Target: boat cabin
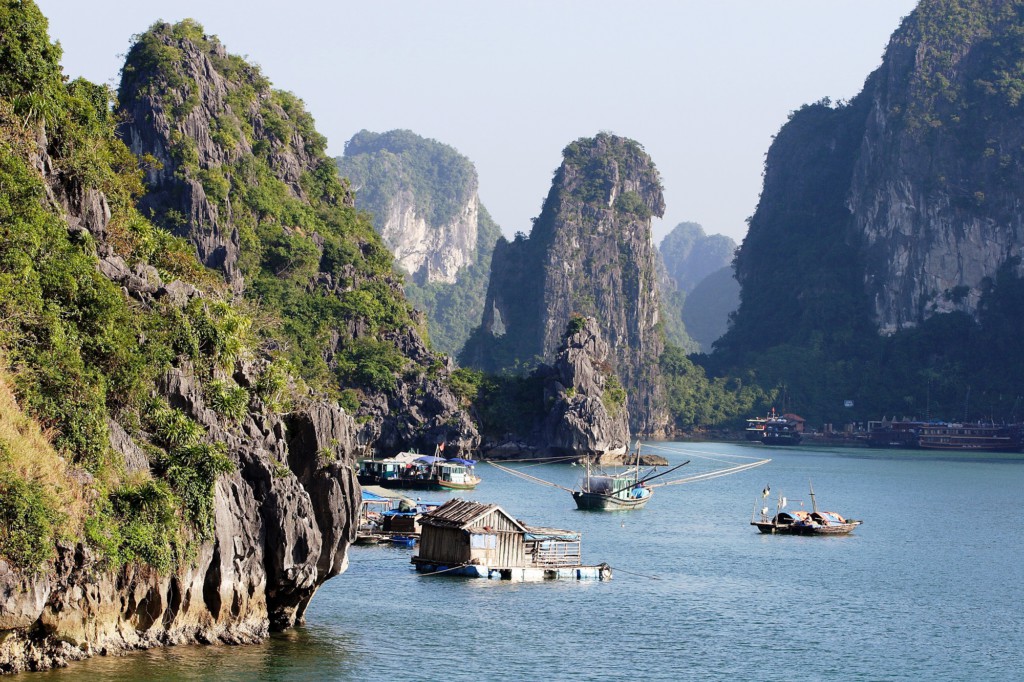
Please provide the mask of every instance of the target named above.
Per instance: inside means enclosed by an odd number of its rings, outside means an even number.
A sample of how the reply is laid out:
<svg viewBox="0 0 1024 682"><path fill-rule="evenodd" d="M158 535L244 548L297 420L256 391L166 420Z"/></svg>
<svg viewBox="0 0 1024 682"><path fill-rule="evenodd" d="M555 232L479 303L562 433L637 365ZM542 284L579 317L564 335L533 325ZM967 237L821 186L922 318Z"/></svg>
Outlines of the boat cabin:
<svg viewBox="0 0 1024 682"><path fill-rule="evenodd" d="M529 527L510 515L497 505L458 499L453 499L436 509L422 516L419 554L412 559L418 570L432 573L441 571L463 575L521 580L568 577L606 579L611 577L611 569L605 565L589 567L580 565L581 534L577 532L550 528Z"/></svg>

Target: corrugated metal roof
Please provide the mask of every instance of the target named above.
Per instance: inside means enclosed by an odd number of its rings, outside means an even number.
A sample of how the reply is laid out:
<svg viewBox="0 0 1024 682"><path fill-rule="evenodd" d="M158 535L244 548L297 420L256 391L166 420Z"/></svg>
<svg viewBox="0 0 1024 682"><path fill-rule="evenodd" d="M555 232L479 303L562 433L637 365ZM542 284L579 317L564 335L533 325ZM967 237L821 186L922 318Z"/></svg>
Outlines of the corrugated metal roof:
<svg viewBox="0 0 1024 682"><path fill-rule="evenodd" d="M438 527L459 528L464 529L470 527L477 520L494 511L498 511L522 531L526 533L526 527L520 522L512 517L496 504L487 504L461 499L451 499L440 507L423 515L420 520L420 525L429 525Z"/></svg>

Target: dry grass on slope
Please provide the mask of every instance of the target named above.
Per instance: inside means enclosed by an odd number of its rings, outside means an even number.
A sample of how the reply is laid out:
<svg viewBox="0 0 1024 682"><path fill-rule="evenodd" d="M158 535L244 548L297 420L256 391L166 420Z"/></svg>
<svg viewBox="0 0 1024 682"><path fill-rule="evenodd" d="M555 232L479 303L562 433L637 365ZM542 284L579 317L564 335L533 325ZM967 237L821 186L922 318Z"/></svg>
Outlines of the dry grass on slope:
<svg viewBox="0 0 1024 682"><path fill-rule="evenodd" d="M59 536L71 538L80 537L84 518L89 507L86 497L86 491L80 479L76 478L74 470L54 448L50 439L37 422L22 411L12 390L13 379L0 361L0 483L12 476L32 486L38 486L43 501L62 519L56 531Z"/></svg>

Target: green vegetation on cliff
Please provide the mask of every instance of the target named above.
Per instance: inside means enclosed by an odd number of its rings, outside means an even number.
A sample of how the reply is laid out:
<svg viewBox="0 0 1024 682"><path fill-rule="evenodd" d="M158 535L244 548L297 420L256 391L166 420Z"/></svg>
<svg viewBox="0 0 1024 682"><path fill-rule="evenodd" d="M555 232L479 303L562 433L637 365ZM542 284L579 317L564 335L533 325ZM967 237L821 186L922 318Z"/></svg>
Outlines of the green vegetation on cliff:
<svg viewBox="0 0 1024 682"><path fill-rule="evenodd" d="M127 476L124 461L110 448L110 421L139 425L147 411L149 390L178 354L191 354L197 362L216 362L217 352L197 329L219 329L223 317L205 305L184 313L139 304L98 271L97 241L86 228L69 226L65 211L82 217L93 204L109 211L104 248L132 265L152 267L164 280L181 279L218 298L217 281L200 267L186 243L153 226L134 207L142 188L138 162L116 135L110 90L78 79L65 85L59 64L60 48L48 41L45 19L31 2L0 5L0 226L0 383L15 390L4 409L4 424L18 424L22 410L47 429L35 438L34 454L21 455L23 444L10 428L0 429L0 516L0 554L14 564L32 568L51 556L57 535L76 540L83 533L115 562L142 560L164 566L187 553L190 544L208 533L212 479L206 476L210 461L221 461L207 452L173 460L174 474L153 479L146 473ZM23 437L35 427L22 425L15 430ZM170 449L159 456L175 458Z"/></svg>
<svg viewBox="0 0 1024 682"><path fill-rule="evenodd" d="M391 256L373 228L368 215L352 207L349 186L338 178L333 160L325 155L326 140L318 133L301 100L290 93L273 89L257 68L226 52L215 36L205 35L200 25L188 20L175 25L157 23L137 39L128 54L120 91L121 105L154 107L167 114L169 133L175 177L155 182L163 200L154 207L158 223L194 236L207 229L200 218L183 215L189 202L174 205L174 197L184 196L189 182L198 182L224 222L238 231L238 266L245 284L245 304L259 323L252 328L263 347L269 349L317 390L339 397L344 389L383 391L394 389L397 379L408 368L400 351L385 338L414 323L393 274ZM211 92L197 93L199 87L223 90L223 101L205 108L214 146L198 152L195 140L183 132L195 97L211 97ZM186 70L187 60L207 60L216 73L209 82L196 83ZM362 329L361 338L338 332L340 326ZM323 349L337 346L329 363Z"/></svg>
<svg viewBox="0 0 1024 682"><path fill-rule="evenodd" d="M364 130L352 137L345 145L345 155L335 160L343 176L351 179L359 189L357 200L359 207L370 212L378 219L386 215L393 200L402 191L411 191L417 215L424 217L430 226L438 226L452 221L475 196L477 185L476 172L471 162L452 147L420 136L408 130L394 130L379 134Z"/></svg>
<svg viewBox="0 0 1024 682"><path fill-rule="evenodd" d="M426 313L432 346L437 350L456 357L472 332L479 324L482 316L494 247L500 236L500 229L481 205L478 223L479 227L477 247L472 263L459 272L455 283L436 282L417 285L407 278L405 290L407 297L414 307Z"/></svg>

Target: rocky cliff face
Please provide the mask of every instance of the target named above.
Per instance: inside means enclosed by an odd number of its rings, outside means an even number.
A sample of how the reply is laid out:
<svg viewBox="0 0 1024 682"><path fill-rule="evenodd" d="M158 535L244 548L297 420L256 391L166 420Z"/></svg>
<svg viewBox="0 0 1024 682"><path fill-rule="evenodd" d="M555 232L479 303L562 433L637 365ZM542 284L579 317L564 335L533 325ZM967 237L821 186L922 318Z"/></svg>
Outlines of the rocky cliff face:
<svg viewBox="0 0 1024 682"><path fill-rule="evenodd" d="M352 469L358 449L355 420L334 403L311 401L288 414L276 414L255 398L240 423L230 424L206 404L203 381L186 360L167 370L154 392L204 428L206 442L223 444L234 471L217 479L213 499L213 537L198 547L195 557L171 572L136 564L116 567L83 542L58 544L56 558L42 570L22 570L0 558L0 673L44 669L95 654L177 643L250 643L302 621L305 608L321 583L346 569L348 544L353 540L361 495ZM43 169L54 209L62 212L70 234L88 234L97 244L97 268L141 306L182 308L202 294L181 281L164 282L155 268L138 264L130 269L107 241L110 213L103 193L68 183L52 170L43 133L36 167ZM152 462L150 435L133 427L131 434L116 421L109 421L110 447L129 474L148 477ZM245 389L251 387L267 363L250 360L235 365L232 379Z"/></svg>
<svg viewBox="0 0 1024 682"><path fill-rule="evenodd" d="M312 119L293 95L273 90L256 68L227 53L215 37L206 36L198 25L186 22L173 27L160 23L140 38L129 54L121 86L121 103L126 116L122 131L135 154L160 161L145 176L150 189L142 208L153 208L157 221L194 242L204 263L222 271L234 290L257 287L251 298L278 298L282 316L303 316L325 296L335 299L318 339L307 339L309 353L320 354L330 373L343 373L347 367L359 393L360 441L386 454L413 447L429 450L437 443L448 442L451 451L470 450L480 439L447 384L453 365L433 355L420 338L418 316L405 317L408 306L376 235L357 233L342 222L355 220L345 210L355 205L347 185L338 185L334 163L323 154L326 142L315 130ZM471 199L459 207L460 240L476 244L475 183ZM390 379L399 364L421 368ZM439 263L463 257L439 255ZM281 297L282 286L296 293ZM306 305L293 303L302 296Z"/></svg>
<svg viewBox="0 0 1024 682"><path fill-rule="evenodd" d="M138 39L125 68L122 102L129 114L120 131L142 157L153 190L138 212L135 161L116 137L107 89L82 82L64 83L41 15L30 2L0 9L0 26L38 53L25 58L46 68L37 84L0 69L0 182L4 187L0 272L4 306L15 305L0 334L0 356L19 387L24 413L52 425L53 490L33 480L45 463L15 458L9 429L0 437L0 512L0 672L43 669L92 654L187 642L252 642L299 623L320 584L345 570L360 503L354 460L370 446L386 451L447 440L452 451L474 447L479 437L446 384L452 366L426 349L393 277L390 259L370 227L362 225L299 101L271 90L256 70L228 54L193 23L159 24ZM203 270L184 245L147 222L148 213L189 241L226 284ZM30 110L17 111L24 90L36 93L56 123ZM46 533L46 547L6 523L9 517ZM305 326L293 302L329 319L321 326ZM53 508L64 488L77 492L79 509ZM341 393L349 409L324 396ZM48 310L48 319L29 313L33 306ZM315 389L326 374L338 383ZM262 328L249 334L253 316Z"/></svg>
<svg viewBox="0 0 1024 682"><path fill-rule="evenodd" d="M396 130L378 134L363 130L346 143L344 156L336 159L339 172L352 182L357 207L372 213L375 228L407 275L405 290L410 301L427 315L431 344L438 350L454 355L461 349L470 331L480 324L492 252L501 231L479 202L477 173L471 161L449 146L405 130Z"/></svg>
<svg viewBox="0 0 1024 682"><path fill-rule="evenodd" d="M475 196L451 221L436 228L428 224L426 218L417 214L414 196L408 189L398 192L381 219L380 233L392 251L397 262L407 271L413 274L413 280L422 283L441 282L454 284L459 271L471 263L477 247L479 212L479 201Z"/></svg>
<svg viewBox="0 0 1024 682"><path fill-rule="evenodd" d="M544 421L543 432L548 451L553 454L598 455L621 455L627 451L630 437L628 411L617 378L607 373L612 350L602 337L597 321L591 317L575 319L573 324L578 328L567 335L550 368L542 368L540 374L545 377L544 402L552 406Z"/></svg>
<svg viewBox="0 0 1024 682"><path fill-rule="evenodd" d="M625 392L610 363L613 359L610 347L602 337L599 324L594 318L574 317L570 322L552 363L539 365L524 382L520 390L537 393L530 402L537 407L536 411L521 413L505 437L483 442L482 448L489 458L554 457L592 457L606 461L617 461L627 452L630 438L629 419Z"/></svg>
<svg viewBox="0 0 1024 682"><path fill-rule="evenodd" d="M868 78L863 91L853 101L834 107L825 102L799 110L780 132L768 155L763 195L738 259L738 276L744 290L738 325L757 317L754 309L789 299L782 316L794 330L827 307L830 296L855 315L867 315L884 334L916 325L935 313L959 310L974 314L986 283L1001 265L1021 255L1024 231L1020 215L1020 177L1024 164L1020 94L1024 89L1018 67L1024 48L1020 35L1024 6L1021 2L923 0L892 37L880 68ZM770 275L789 268L804 274L801 278Z"/></svg>
<svg viewBox="0 0 1024 682"><path fill-rule="evenodd" d="M437 282L454 283L460 271L474 261L479 235L479 213L478 182L475 170L469 160L450 147L405 130L397 130L378 134L363 130L346 143L344 156L337 159L338 170L357 188L356 199L357 206L374 214L374 224L398 262L418 285Z"/></svg>
<svg viewBox="0 0 1024 682"><path fill-rule="evenodd" d="M848 200L856 232L863 236L866 253L865 284L880 328L886 332L913 325L932 313L956 310L976 311L985 279L1010 258L1020 256L1024 240L1019 179L1024 168L1024 116L1019 105L1022 84L1018 64L1024 44L1020 36L1024 4L1017 2L948 3L925 0L893 36L881 68L869 79L861 96L870 100L864 134L855 158Z"/></svg>
<svg viewBox="0 0 1024 682"><path fill-rule="evenodd" d="M707 276L697 284L687 296L682 309L682 318L688 334L699 344L702 352L710 353L714 344L728 329L729 316L736 310L739 304L740 289L731 265L723 267Z"/></svg>
<svg viewBox="0 0 1024 682"><path fill-rule="evenodd" d="M669 277L673 279L681 292L688 293L707 276L716 271L731 264L736 247L735 241L724 235L707 235L699 223L685 222L679 224L663 238L658 248L665 265Z"/></svg>
<svg viewBox="0 0 1024 682"><path fill-rule="evenodd" d="M663 343L655 328L659 318L659 297L651 232L651 216L663 214L664 204L658 173L650 158L636 142L605 134L571 143L564 151L564 160L529 238L517 237L514 242L499 241L494 254L482 326L468 342L462 357L467 363L493 370L552 356L572 315L595 316L612 351L611 365L627 389L632 430L644 434L661 434L668 425L657 366Z"/></svg>

